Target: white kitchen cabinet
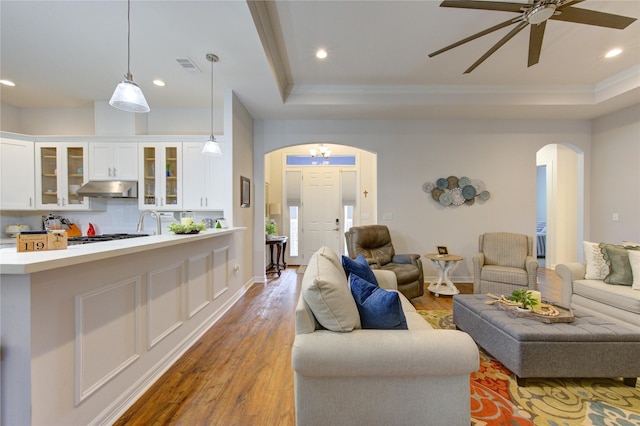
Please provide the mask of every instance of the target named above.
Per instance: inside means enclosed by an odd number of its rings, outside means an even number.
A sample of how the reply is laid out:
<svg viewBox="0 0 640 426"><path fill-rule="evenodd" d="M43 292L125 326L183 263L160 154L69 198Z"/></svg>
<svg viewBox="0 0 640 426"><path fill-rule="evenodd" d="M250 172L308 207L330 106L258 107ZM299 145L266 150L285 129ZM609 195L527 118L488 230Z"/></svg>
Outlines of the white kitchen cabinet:
<svg viewBox="0 0 640 426"><path fill-rule="evenodd" d="M224 156L215 156L205 155L201 154L203 143L198 142L184 142L183 147L183 208L186 210L224 210L224 195L221 189L225 184L223 181Z"/></svg>
<svg viewBox="0 0 640 426"><path fill-rule="evenodd" d="M168 210L173 211L182 209L182 167L182 143L171 143L139 144L139 194L138 198L140 209Z"/></svg>
<svg viewBox="0 0 640 426"><path fill-rule="evenodd" d="M0 140L1 151L0 154L1 161L0 204L2 210L34 210L36 205L35 194L35 170L34 161L35 149L34 142L2 138Z"/></svg>
<svg viewBox="0 0 640 426"><path fill-rule="evenodd" d="M104 209L106 204L104 200L93 199L76 195L77 189L87 182L88 158L87 160L88 143L84 142L75 143L53 142L36 142L35 147L36 152L35 175L36 209L59 210L81 210Z"/></svg>
<svg viewBox="0 0 640 426"><path fill-rule="evenodd" d="M90 180L125 180L132 181L138 179L138 144L134 142L89 142L89 176Z"/></svg>

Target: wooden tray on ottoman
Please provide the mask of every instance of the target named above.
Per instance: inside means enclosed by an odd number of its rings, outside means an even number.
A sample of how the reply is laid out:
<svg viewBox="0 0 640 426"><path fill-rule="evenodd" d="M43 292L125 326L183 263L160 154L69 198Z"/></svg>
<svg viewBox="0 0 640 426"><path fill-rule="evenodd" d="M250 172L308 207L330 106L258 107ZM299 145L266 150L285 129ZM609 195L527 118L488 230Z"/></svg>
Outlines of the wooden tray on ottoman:
<svg viewBox="0 0 640 426"><path fill-rule="evenodd" d="M518 310L516 306L509 306L501 303L497 303L499 308L518 317L531 319L545 323L569 323L574 321L574 317L572 309L557 305L551 305L559 311L559 316L549 316L541 315L531 312L522 312Z"/></svg>

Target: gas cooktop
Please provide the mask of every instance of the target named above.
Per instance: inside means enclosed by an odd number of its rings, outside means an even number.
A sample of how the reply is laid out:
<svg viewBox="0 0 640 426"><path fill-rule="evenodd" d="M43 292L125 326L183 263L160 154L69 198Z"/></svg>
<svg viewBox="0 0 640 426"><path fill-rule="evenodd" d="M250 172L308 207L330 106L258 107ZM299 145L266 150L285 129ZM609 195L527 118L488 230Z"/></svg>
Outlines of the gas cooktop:
<svg viewBox="0 0 640 426"><path fill-rule="evenodd" d="M116 234L106 234L91 236L69 237L68 240L68 245L77 245L117 240L148 236L148 234L134 234L118 233Z"/></svg>

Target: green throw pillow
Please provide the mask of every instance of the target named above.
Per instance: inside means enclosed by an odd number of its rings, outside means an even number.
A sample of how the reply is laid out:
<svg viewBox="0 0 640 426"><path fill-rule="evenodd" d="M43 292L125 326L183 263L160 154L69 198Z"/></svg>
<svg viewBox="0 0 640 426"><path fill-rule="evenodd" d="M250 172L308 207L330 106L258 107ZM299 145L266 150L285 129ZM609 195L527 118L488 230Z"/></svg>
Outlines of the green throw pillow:
<svg viewBox="0 0 640 426"><path fill-rule="evenodd" d="M623 247L625 246L602 243L599 246L602 251L604 259L610 269L609 274L604 278L604 282L610 284L631 286L633 283L633 276L627 248Z"/></svg>

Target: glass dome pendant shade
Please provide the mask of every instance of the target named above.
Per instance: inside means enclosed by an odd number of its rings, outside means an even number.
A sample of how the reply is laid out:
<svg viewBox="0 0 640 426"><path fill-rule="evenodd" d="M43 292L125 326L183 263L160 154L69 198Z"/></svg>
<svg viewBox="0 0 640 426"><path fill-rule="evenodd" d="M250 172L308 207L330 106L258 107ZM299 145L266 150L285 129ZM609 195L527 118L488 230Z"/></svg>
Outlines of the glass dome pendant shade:
<svg viewBox="0 0 640 426"><path fill-rule="evenodd" d="M150 111L150 108L139 86L132 81L132 77L129 72L125 77L125 79L118 84L109 102L110 105L114 107L125 111L139 113L145 113Z"/></svg>
<svg viewBox="0 0 640 426"><path fill-rule="evenodd" d="M111 106L125 111L139 113L145 113L150 111L149 106L139 86L133 82L133 77L130 71L130 0L128 0L127 5L128 11L127 18L128 24L127 47L127 72L124 77L125 79L118 84L109 102Z"/></svg>
<svg viewBox="0 0 640 426"><path fill-rule="evenodd" d="M206 140L202 150L202 154L209 155L218 156L222 155L222 152L220 146L215 139L215 138L212 134L207 142Z"/></svg>
<svg viewBox="0 0 640 426"><path fill-rule="evenodd" d="M219 156L223 155L219 144L215 139L213 128L214 116L214 99L213 101L214 93L214 71L213 66L214 62L218 62L220 58L216 55L210 53L206 55L206 59L211 63L211 107L210 111L211 115L211 133L208 141L206 141L203 147L201 153L204 155Z"/></svg>

